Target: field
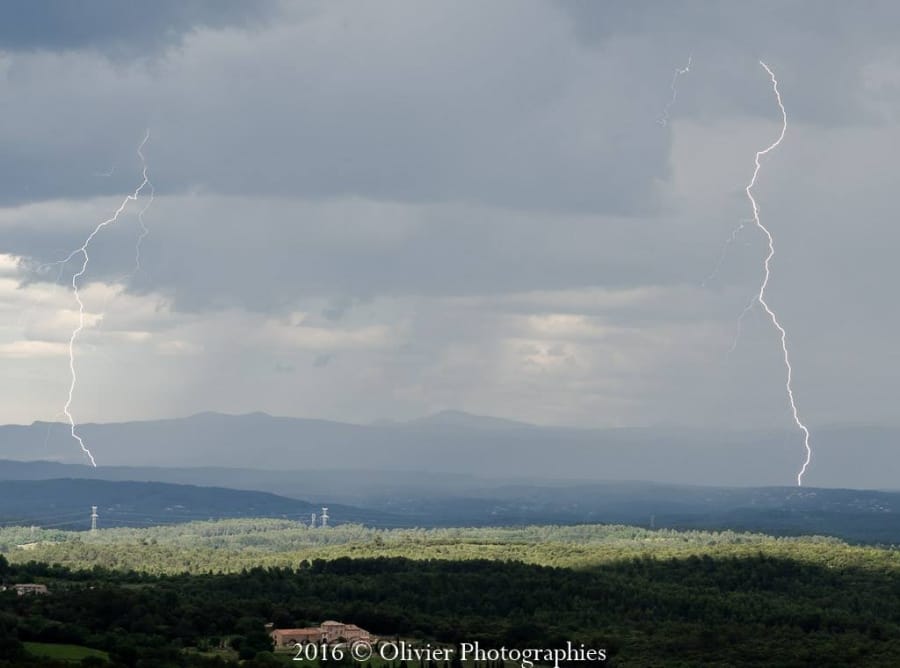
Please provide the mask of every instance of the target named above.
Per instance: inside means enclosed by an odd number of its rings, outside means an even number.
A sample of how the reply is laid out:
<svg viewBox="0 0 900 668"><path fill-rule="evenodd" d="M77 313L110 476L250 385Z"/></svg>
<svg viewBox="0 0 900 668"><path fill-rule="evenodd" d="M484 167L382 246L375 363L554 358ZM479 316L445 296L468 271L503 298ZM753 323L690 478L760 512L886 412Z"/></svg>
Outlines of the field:
<svg viewBox="0 0 900 668"><path fill-rule="evenodd" d="M108 662L108 654L102 651L81 646L68 644L56 644L36 642L25 642L23 644L27 653L32 656L60 661L79 662L88 657L94 657Z"/></svg>

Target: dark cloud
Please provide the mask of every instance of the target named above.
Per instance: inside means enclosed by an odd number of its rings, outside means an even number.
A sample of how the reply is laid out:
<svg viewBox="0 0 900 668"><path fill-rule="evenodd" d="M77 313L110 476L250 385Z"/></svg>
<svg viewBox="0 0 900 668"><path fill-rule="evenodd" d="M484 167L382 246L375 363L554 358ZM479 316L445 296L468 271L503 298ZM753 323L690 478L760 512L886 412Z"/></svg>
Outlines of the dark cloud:
<svg viewBox="0 0 900 668"><path fill-rule="evenodd" d="M848 3L541 3L432 3L335 4L283 9L260 27L259 16L274 16L268 4L166 3L154 7L147 25L130 15L143 7L129 2L95 25L93 16L107 5L88 3L83 16L72 18L73 35L56 40L76 50L61 57L11 53L3 63L4 128L0 132L0 201L7 203L124 192L132 184L136 168L134 148L148 125L154 132L148 153L160 192L179 193L201 190L235 195L326 199L351 197L419 203L463 201L516 209L634 215L652 214L659 205L656 186L669 176L670 133L656 124L666 102L672 71L693 54L693 73L683 79L674 118L696 118L708 123L745 115L774 119L768 80L756 60L764 57L777 71L794 120L845 126L878 121L862 69L892 46L900 18L892 3L871 2L863 12ZM119 22L163 48L152 62L111 63L93 53L111 40L75 36L113 33ZM83 5L53 2L63 24ZM23 23L38 23L39 9L28 9ZM177 48L158 36L179 35ZM12 20L2 24L11 35L19 35ZM246 29L216 30L226 23Z"/></svg>
<svg viewBox="0 0 900 668"><path fill-rule="evenodd" d="M309 14L290 13L260 32L198 30L153 61L114 65L87 50L61 56L12 54L5 62L4 98L17 101L5 114L5 130L0 130L0 171L12 176L0 183L0 200L10 202L121 192L134 179L134 147L148 125L154 133L147 152L161 193L199 189L231 194L331 198L356 196L378 200L416 202L476 201L497 206L626 214L654 210L656 182L665 176L669 136L655 124L665 95L620 66L630 52L605 56L573 48L567 21L553 6L541 3L480 5L386 3L382 5L327 5ZM96 177L114 164L119 167L109 179Z"/></svg>
<svg viewBox="0 0 900 668"><path fill-rule="evenodd" d="M219 28L232 25L253 26L272 16L279 3L272 0L245 2L241 0L155 0L150 3L137 0L85 0L77 2L62 0L23 0L4 3L0 8L0 50L43 50L60 51L90 49L114 56L131 57L146 57L149 51L157 50L178 42L187 33L199 27Z"/></svg>

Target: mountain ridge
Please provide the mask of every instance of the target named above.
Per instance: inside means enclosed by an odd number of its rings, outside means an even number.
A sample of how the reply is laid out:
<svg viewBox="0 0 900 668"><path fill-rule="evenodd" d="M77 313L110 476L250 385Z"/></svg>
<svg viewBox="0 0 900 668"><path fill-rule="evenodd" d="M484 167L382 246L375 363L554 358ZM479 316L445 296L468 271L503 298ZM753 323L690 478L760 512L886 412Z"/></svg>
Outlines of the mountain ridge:
<svg viewBox="0 0 900 668"><path fill-rule="evenodd" d="M117 423L85 423L78 428L101 466L203 467L215 462L229 467L280 470L324 469L421 472L513 478L616 480L650 480L670 483L757 486L792 484L803 455L798 433L781 430L738 430L671 428L630 428L592 429L537 425L446 410L432 416L400 423L368 425L308 418L274 417L260 412L237 415L206 412L183 418ZM822 427L814 432L814 458L805 481L812 486L877 489L897 487L896 472L900 471L900 429L888 425ZM37 422L30 425L0 425L0 458L84 463L64 423Z"/></svg>

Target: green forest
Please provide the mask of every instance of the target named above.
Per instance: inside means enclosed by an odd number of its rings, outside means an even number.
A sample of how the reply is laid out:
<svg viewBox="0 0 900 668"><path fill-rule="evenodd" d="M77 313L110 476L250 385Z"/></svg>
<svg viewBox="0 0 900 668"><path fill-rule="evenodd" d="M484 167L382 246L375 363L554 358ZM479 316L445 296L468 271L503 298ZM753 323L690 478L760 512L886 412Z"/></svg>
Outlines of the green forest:
<svg viewBox="0 0 900 668"><path fill-rule="evenodd" d="M95 533L10 527L0 529L0 549L12 563L38 561L64 565L73 569L100 567L122 571L132 570L160 574L236 572L256 566L295 567L301 560L379 557L458 560L467 559L513 560L540 565L580 568L647 555L657 558L693 556L752 556L761 551L767 555L808 560L831 567L853 564L888 569L900 568L900 554L891 549L850 545L835 538L813 536L774 537L761 534L734 532L655 530L619 525L534 526L498 528L377 529L350 524L325 529L309 527L286 519L234 519L143 528L102 529Z"/></svg>
<svg viewBox="0 0 900 668"><path fill-rule="evenodd" d="M225 666L289 665L291 654L273 653L264 624L287 628L334 619L359 625L378 636L448 644L476 641L487 647L561 647L568 641L607 649L610 666L794 666L900 666L900 556L893 549L850 546L830 538L772 538L757 534L657 531L620 526L592 526L414 530L371 530L357 525L315 530L282 520L233 520L143 529L112 529L90 534L11 528L0 530L0 574L5 583L44 583L49 595L0 594L0 665ZM65 660L49 658L47 647L83 648L94 652Z"/></svg>

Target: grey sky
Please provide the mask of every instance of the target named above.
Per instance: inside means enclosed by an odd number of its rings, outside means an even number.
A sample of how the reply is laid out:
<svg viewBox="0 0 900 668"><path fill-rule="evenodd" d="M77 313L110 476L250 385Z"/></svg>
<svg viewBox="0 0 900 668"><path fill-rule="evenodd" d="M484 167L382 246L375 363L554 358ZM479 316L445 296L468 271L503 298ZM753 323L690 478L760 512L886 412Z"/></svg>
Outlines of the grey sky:
<svg viewBox="0 0 900 668"><path fill-rule="evenodd" d="M61 409L68 380L64 347L75 316L64 273L39 267L76 247L139 181L135 150L147 126L153 133L146 151L158 197L148 214L142 270L129 279L138 224L131 214L97 238L85 291L89 325L81 339L76 417L100 421L188 414L197 410L251 411L363 421L413 417L448 407L537 422L600 426L669 424L778 428L790 426L776 336L760 314L750 314L737 349L729 355L738 314L758 286L765 249L759 233L742 229L715 277L702 287L732 230L750 213L743 189L752 171L753 154L777 137L779 114L760 57L778 74L790 122L784 144L765 161L756 196L777 244L769 297L789 331L799 405L809 424L893 421L896 354L896 146L900 144L899 10L890 2L653 3L529 2L116 3L94 1L75 14L62 2L7 4L0 34L0 312L0 352L6 372L0 421L48 419ZM673 73L692 55L692 71L681 78L669 125L659 125Z"/></svg>

